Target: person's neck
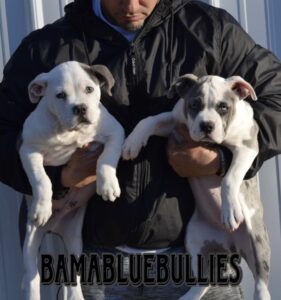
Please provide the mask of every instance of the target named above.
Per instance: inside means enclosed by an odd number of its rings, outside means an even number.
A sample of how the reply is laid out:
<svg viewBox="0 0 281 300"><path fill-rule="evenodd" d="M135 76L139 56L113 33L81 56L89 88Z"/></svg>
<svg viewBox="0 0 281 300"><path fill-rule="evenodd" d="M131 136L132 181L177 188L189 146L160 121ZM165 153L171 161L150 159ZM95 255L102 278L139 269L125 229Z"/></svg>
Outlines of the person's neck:
<svg viewBox="0 0 281 300"><path fill-rule="evenodd" d="M129 31L119 26L114 24L108 17L106 13L103 12L102 7L101 0L93 0L92 5L94 11L97 17L104 21L106 23L116 31L117 31L121 34L130 42L133 40L138 32L139 31Z"/></svg>

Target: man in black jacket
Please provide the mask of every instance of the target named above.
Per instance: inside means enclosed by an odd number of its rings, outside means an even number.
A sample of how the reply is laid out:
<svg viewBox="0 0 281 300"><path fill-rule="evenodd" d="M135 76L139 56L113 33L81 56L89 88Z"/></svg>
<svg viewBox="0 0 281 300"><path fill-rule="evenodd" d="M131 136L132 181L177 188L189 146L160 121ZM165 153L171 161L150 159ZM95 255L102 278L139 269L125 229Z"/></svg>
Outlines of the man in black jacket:
<svg viewBox="0 0 281 300"><path fill-rule="evenodd" d="M230 15L223 11L196 1L182 0L119 1L109 0L76 0L65 8L66 15L54 23L32 33L24 39L4 69L4 76L0 88L0 180L22 193L30 193L31 189L20 162L16 145L24 120L34 108L27 97L27 84L39 73L48 71L61 62L73 60L89 64L105 64L111 71L116 81L112 98L102 99L103 103L120 122L128 134L142 118L172 109L177 99L168 100L166 96L171 83L181 74L192 73L197 75L216 74L223 77L240 75L253 85L259 100L253 104L256 120L260 127L259 139L260 151L246 177L254 177L264 161L279 153L281 148L281 65L273 54L256 44ZM185 177L221 174L221 167L218 152L224 154L226 162L230 163L231 157L225 148L209 149L190 141L185 130L181 128L177 133L182 137L180 142L174 136L170 137L168 145L164 138L152 137L135 161L119 161L118 173L122 194L114 203L106 202L96 195L89 201L83 228L84 248L105 247L109 249L120 246L129 251L133 249L159 249L182 246L185 228L193 212L193 197ZM74 154L67 166L45 168L53 183L54 198L59 199L71 186L81 187L95 180L95 163L99 152L89 156L80 151Z"/></svg>

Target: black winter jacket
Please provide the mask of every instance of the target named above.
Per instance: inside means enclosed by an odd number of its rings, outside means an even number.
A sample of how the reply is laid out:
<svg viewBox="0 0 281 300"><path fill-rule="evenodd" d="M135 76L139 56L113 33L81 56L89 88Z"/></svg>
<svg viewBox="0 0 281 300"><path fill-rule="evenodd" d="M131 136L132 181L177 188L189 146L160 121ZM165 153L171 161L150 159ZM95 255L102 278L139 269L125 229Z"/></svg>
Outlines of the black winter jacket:
<svg viewBox="0 0 281 300"><path fill-rule="evenodd" d="M4 77L0 87L0 180L23 193L31 193L30 186L21 166L16 148L16 142L25 119L35 106L29 102L27 94L27 85L38 73L46 72L59 63L70 60L93 64L104 64L108 66L116 80L112 98L102 100L110 112L114 114L124 127L127 135L142 118L172 109L177 99L167 100L166 94L172 81L180 75L186 73L194 73L199 76L207 74L216 74L224 77L240 75L253 84L259 99L253 105L256 119L260 127L259 139L260 153L248 173L248 177L254 176L264 161L279 153L281 148L281 65L273 54L259 46L250 38L231 16L224 11L196 1L180 0L161 0L157 7L133 42L129 43L124 37L97 18L92 11L91 0L77 0L66 7L66 15L58 21L32 33L24 39L4 69ZM185 227L193 211L193 197L187 181L174 173L167 162L164 138L152 137L137 159L131 162L120 161L118 171L123 196L114 203L107 203L95 195L89 203L84 224L83 236L86 246L93 244L107 246L124 244L143 248L163 247L182 244ZM52 179L54 192L59 192L61 188L59 180L60 168L46 167L47 172Z"/></svg>

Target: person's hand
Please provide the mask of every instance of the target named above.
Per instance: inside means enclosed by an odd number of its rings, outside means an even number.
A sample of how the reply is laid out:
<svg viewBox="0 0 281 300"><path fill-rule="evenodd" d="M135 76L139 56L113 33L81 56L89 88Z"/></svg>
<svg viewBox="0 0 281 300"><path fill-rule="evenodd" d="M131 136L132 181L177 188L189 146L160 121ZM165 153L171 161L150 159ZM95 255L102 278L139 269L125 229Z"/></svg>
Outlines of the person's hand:
<svg viewBox="0 0 281 300"><path fill-rule="evenodd" d="M167 155L169 163L177 174L182 177L197 177L211 175L215 175L219 169L220 165L218 150L214 147L207 147L204 143L198 142L193 141L190 136L189 133L184 125L179 125L169 137L167 147Z"/></svg>
<svg viewBox="0 0 281 300"><path fill-rule="evenodd" d="M82 148L77 149L72 155L66 166L62 169L61 180L62 185L66 187L72 187L81 188L91 183L95 182L96 178L96 164L99 156L103 150L103 146L99 146L98 148L94 150L90 149L90 145L87 145Z"/></svg>

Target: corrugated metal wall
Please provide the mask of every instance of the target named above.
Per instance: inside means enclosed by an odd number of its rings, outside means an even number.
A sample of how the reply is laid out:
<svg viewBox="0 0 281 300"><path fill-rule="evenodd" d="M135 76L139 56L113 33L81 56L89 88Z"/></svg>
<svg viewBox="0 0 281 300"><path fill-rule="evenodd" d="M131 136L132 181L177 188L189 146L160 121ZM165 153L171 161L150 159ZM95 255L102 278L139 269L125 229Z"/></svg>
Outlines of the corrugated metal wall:
<svg viewBox="0 0 281 300"><path fill-rule="evenodd" d="M30 31L53 21L63 14L63 6L72 0L50 0L46 1L40 0L0 0L0 80L2 76L2 70L10 55L16 48L23 37ZM0 300L14 300L23 299L20 287L22 272L22 260L18 236L18 225L17 216L21 197L8 187L0 184L0 202L1 206L0 215ZM271 48L281 59L281 21L279 15L281 8L281 2L277 0L205 0L205 2L228 9L259 44ZM280 218L281 214L280 204L281 198L281 181L280 177L281 163L280 157L267 161L260 173L260 186L265 208L265 214L266 222L269 228L272 248L272 266L270 288L273 300L280 299L281 282L279 272L281 268L280 252L281 248ZM253 282L249 272L245 271L243 282L245 293L245 299L252 299ZM50 237L45 243L44 249L53 253L62 251L61 245L57 246L59 242ZM43 288L43 299L55 299L56 288Z"/></svg>
<svg viewBox="0 0 281 300"><path fill-rule="evenodd" d="M23 37L33 30L41 27L45 24L52 22L63 14L63 9L64 5L72 1L62 0L50 0L46 1L36 0L14 0L10 1L6 0L0 0L0 75L1 80L3 67L17 47ZM23 299L23 294L21 288L21 282L23 271L21 250L20 247L18 229L18 214L22 196L8 187L0 183L0 202L1 206L0 213L0 300L19 300ZM63 247L61 241L55 236L49 235L45 240L41 250L42 253L49 252L55 255L59 253L63 253ZM42 300L52 299L56 299L58 287L54 285L51 287L42 286ZM59 292L59 299L63 299L63 292Z"/></svg>

